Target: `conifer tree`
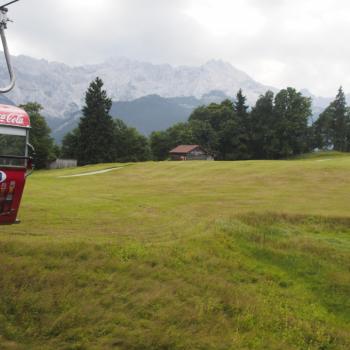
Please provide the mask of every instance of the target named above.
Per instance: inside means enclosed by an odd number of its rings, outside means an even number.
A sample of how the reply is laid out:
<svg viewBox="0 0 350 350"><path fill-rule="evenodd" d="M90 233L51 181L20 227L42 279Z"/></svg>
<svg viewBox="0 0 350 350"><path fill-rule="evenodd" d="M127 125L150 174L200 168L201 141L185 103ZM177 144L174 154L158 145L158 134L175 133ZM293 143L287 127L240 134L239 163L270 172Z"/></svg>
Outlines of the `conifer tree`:
<svg viewBox="0 0 350 350"><path fill-rule="evenodd" d="M112 118L109 114L112 105L112 101L108 97L106 92L103 88L103 81L97 77L90 85L86 93L85 100L85 105L83 109L83 116L80 121L79 126L79 141L78 160L80 165L112 162L115 160L114 148L114 124Z"/></svg>
<svg viewBox="0 0 350 350"><path fill-rule="evenodd" d="M349 111L346 102L346 98L342 88L340 87L336 96L335 100L330 103L323 113L321 113L318 119L314 124L315 146L321 149L332 149L339 151L348 151L350 147L350 140L349 136L350 130L350 124Z"/></svg>
<svg viewBox="0 0 350 350"><path fill-rule="evenodd" d="M319 149L326 150L331 150L334 146L334 109L332 104L326 108L319 116L318 120L313 124L314 140L314 147Z"/></svg>
<svg viewBox="0 0 350 350"><path fill-rule="evenodd" d="M248 114L248 111L247 113L249 107L246 104L246 96L243 95L242 89L239 89L239 90L236 96L236 100L234 103L234 109L238 116L243 119L246 118L247 118Z"/></svg>
<svg viewBox="0 0 350 350"><path fill-rule="evenodd" d="M346 97L341 86L335 99L332 104L334 112L333 120L334 136L334 149L340 151L346 151L348 147L347 142L348 144L347 135L347 129L349 124L348 119L347 107L346 102Z"/></svg>
<svg viewBox="0 0 350 350"><path fill-rule="evenodd" d="M234 104L234 111L236 115L236 122L235 120L236 128L236 133L238 136L237 144L239 149L236 152L237 159L247 159L251 158L250 140L251 138L251 129L250 116L248 112L249 107L246 103L246 96L244 96L242 91L240 88L236 96L236 100Z"/></svg>

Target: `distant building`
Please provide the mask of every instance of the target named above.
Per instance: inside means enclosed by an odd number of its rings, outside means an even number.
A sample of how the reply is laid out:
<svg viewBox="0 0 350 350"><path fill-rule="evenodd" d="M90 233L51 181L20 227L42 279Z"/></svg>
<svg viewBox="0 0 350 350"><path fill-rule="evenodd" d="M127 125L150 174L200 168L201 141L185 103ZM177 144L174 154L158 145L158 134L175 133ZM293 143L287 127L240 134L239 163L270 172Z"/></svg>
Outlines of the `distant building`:
<svg viewBox="0 0 350 350"><path fill-rule="evenodd" d="M170 156L173 161L199 160L214 160L213 156L204 150L201 146L197 145L181 145L170 151Z"/></svg>

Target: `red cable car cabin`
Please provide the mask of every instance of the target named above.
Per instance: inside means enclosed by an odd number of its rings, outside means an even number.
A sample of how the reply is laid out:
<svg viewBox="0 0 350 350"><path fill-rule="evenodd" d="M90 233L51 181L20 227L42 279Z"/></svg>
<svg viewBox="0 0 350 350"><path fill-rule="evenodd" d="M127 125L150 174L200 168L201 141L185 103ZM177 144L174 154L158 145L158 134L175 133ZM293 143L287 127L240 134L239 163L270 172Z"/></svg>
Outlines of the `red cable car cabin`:
<svg viewBox="0 0 350 350"><path fill-rule="evenodd" d="M30 121L29 117L25 111L14 106L0 105L0 225L17 223L17 216L24 188L27 172L32 167L31 160L28 156L29 137Z"/></svg>

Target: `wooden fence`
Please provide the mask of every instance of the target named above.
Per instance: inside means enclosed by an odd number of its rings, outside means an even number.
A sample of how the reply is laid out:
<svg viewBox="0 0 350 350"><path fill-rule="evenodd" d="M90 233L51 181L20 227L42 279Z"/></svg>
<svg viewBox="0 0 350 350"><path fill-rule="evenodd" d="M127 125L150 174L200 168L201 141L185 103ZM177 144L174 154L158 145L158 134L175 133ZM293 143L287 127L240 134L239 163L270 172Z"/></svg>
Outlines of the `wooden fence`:
<svg viewBox="0 0 350 350"><path fill-rule="evenodd" d="M57 159L57 160L49 164L48 167L50 169L55 169L72 168L77 167L77 160L69 159Z"/></svg>

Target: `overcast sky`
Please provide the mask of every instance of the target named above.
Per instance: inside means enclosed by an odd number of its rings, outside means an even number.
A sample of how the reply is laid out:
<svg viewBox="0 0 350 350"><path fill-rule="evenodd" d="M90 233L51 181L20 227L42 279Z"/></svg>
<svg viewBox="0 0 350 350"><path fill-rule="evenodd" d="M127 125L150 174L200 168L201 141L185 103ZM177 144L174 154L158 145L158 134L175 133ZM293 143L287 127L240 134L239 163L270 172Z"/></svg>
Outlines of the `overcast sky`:
<svg viewBox="0 0 350 350"><path fill-rule="evenodd" d="M122 56L137 60L178 65L199 65L211 59L222 59L243 70L259 82L280 88L288 86L307 88L317 95L333 96L340 84L350 93L350 5L350 0L23 0L11 6L10 17L16 22L9 25L8 33L10 48L14 54L23 54L67 63L71 65L100 62L114 56Z"/></svg>

